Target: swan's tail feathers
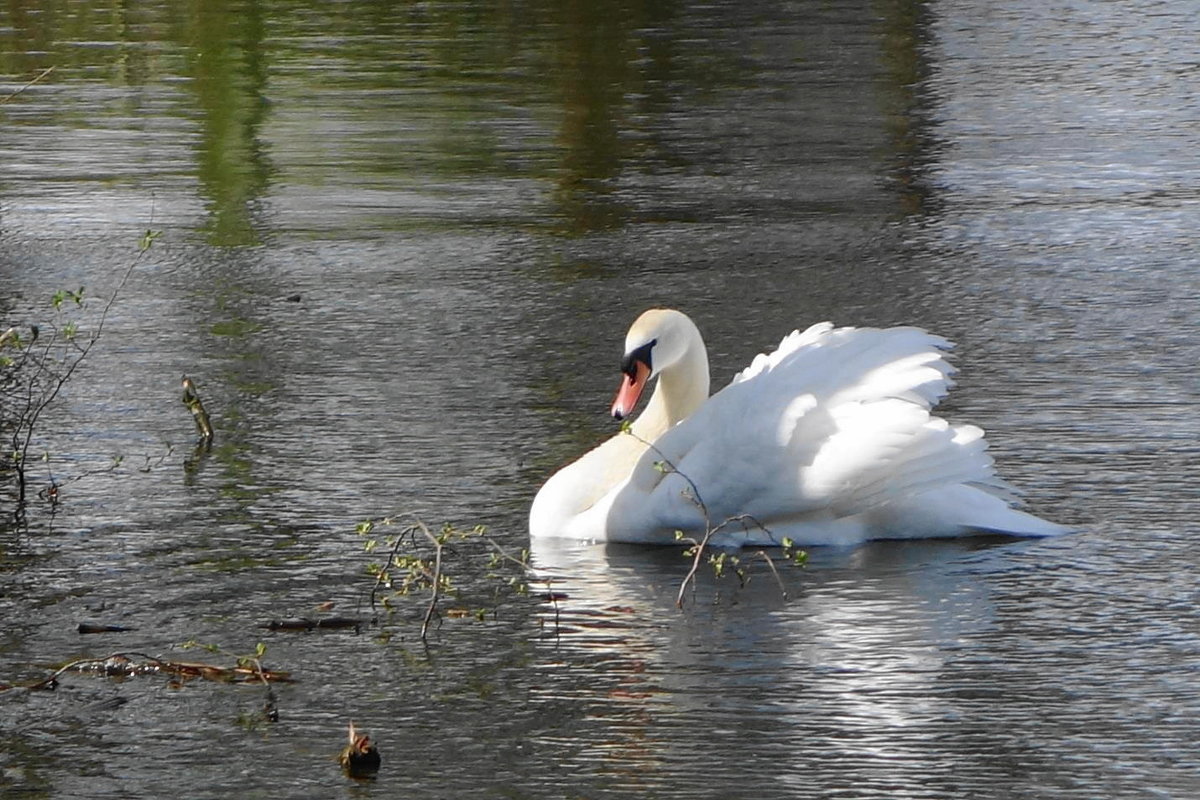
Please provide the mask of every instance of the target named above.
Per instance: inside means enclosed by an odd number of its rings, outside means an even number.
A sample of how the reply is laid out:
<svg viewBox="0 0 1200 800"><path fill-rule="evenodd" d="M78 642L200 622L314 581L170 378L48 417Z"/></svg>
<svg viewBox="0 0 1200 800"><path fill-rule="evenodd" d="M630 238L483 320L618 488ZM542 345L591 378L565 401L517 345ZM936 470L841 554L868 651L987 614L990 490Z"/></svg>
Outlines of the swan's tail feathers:
<svg viewBox="0 0 1200 800"><path fill-rule="evenodd" d="M1007 500L988 491L989 486L982 489L975 487L965 486L961 488L974 492L974 496L960 507L961 524L972 530L1021 536L1040 537L1055 536L1070 532L1071 528L1044 519L1014 506Z"/></svg>
<svg viewBox="0 0 1200 800"><path fill-rule="evenodd" d="M980 530L1023 536L1036 537L1047 537L1063 535L1072 531L1070 527L1049 521L1027 512L1009 507L1005 518L985 527L973 526Z"/></svg>
<svg viewBox="0 0 1200 800"><path fill-rule="evenodd" d="M1051 522L1014 507L1005 499L984 488L961 484L931 491L871 512L875 524L888 531L893 538L921 538L943 536L959 536L965 532L1001 534L1030 537L1051 537L1071 532L1071 528Z"/></svg>

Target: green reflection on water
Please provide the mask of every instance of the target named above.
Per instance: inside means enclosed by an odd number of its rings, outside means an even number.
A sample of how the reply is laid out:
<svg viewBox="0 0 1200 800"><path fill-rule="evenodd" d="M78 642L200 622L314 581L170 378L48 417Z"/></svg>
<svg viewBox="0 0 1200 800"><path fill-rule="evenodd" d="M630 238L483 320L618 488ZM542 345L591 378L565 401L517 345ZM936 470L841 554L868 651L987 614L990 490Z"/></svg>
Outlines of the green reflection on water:
<svg viewBox="0 0 1200 800"><path fill-rule="evenodd" d="M202 132L197 149L197 174L208 203L209 214L204 231L211 245L240 246L259 244L260 240L253 217L255 204L268 188L270 167L258 134L266 115L265 89L267 78L264 16L260 3L223 0L206 0L196 3L185 33L188 41L187 62L198 109Z"/></svg>
<svg viewBox="0 0 1200 800"><path fill-rule="evenodd" d="M0 69L15 82L53 65L54 102L27 105L22 122L137 130L164 114L184 123L194 161L187 167L207 213L195 229L210 245L256 246L281 222L269 214L277 192L301 189L387 192L385 208L361 196L327 199L343 225L404 229L418 223L446 224L441 202L461 200L468 213L453 215L460 224L475 224L498 210L475 196L479 179L533 181L541 190L527 193L504 213L569 236L622 226L634 216L630 201L617 190L617 179L633 171L679 170L688 166L686 151L670 146L663 134L679 93L701 98L715 86L734 86L745 69L729 46L697 53L679 4L632 0L498 5L480 2L391 3L260 2L256 0L91 3L80 0L14 0L0 9ZM153 189L157 178L127 163L114 173Z"/></svg>

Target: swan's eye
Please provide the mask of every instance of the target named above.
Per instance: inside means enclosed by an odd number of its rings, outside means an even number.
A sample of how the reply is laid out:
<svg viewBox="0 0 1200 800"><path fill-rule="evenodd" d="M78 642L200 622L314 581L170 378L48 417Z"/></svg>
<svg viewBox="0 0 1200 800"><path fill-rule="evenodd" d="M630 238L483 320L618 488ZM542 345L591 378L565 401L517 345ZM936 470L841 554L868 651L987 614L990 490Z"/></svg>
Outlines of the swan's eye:
<svg viewBox="0 0 1200 800"><path fill-rule="evenodd" d="M636 366L639 362L643 364L652 371L652 360L651 351L658 341L655 339L627 353L623 358L621 366L621 371L632 378L636 376Z"/></svg>

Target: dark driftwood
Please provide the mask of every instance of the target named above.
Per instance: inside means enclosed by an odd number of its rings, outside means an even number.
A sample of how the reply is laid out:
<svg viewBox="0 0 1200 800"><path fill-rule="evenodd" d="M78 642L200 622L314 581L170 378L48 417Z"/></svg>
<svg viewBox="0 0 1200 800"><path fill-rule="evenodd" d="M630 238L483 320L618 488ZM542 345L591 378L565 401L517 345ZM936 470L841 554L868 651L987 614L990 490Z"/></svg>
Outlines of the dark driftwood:
<svg viewBox="0 0 1200 800"><path fill-rule="evenodd" d="M363 625L362 619L343 617L330 617L321 619L300 618L270 621L259 627L273 631L310 631L318 629L346 630L353 629L356 633L360 632Z"/></svg>
<svg viewBox="0 0 1200 800"><path fill-rule="evenodd" d="M136 628L118 625L106 624L84 623L79 623L76 631L80 634L114 633L134 631Z"/></svg>

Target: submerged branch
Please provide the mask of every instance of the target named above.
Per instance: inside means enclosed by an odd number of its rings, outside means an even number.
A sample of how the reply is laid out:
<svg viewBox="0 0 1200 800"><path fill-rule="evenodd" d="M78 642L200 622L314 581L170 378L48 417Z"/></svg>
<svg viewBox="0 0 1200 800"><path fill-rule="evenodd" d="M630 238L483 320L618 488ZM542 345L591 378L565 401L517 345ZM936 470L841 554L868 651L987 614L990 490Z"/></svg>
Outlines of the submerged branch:
<svg viewBox="0 0 1200 800"><path fill-rule="evenodd" d="M111 677L129 677L148 674L168 673L183 678L198 677L213 681L238 683L251 681L272 682L292 682L290 674L282 671L264 670L255 658L251 664L240 663L232 668L196 662L187 662L164 659L138 652L125 651L98 658L79 659L65 664L45 679L23 686L10 686L0 691L23 688L29 691L55 689L60 676L69 671L90 671Z"/></svg>

